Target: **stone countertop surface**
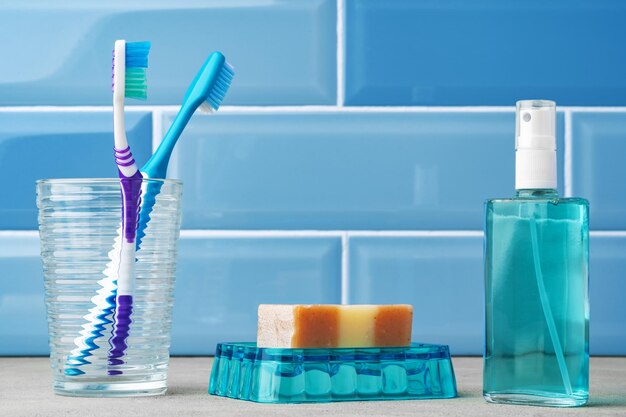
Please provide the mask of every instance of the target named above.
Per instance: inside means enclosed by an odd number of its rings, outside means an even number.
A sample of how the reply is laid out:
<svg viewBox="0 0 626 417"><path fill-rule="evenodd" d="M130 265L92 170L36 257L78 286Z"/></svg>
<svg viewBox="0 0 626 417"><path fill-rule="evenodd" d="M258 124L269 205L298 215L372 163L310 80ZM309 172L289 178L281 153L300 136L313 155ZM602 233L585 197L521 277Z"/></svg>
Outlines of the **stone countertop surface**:
<svg viewBox="0 0 626 417"><path fill-rule="evenodd" d="M309 404L260 404L207 395L207 385L213 359L208 357L176 357L171 359L169 375L169 389L166 395L154 397L114 399L61 397L52 393L52 374L48 358L25 358L0 358L0 417L74 416L87 417L113 416L117 417L170 416L240 416L244 417L283 416L287 417L308 416L464 416L547 416L570 415L601 416L626 416L626 357L616 358L591 358L590 401L586 407L565 409L489 404L482 399L482 358L457 357L453 359L456 374L459 398L445 400L420 400L356 402Z"/></svg>

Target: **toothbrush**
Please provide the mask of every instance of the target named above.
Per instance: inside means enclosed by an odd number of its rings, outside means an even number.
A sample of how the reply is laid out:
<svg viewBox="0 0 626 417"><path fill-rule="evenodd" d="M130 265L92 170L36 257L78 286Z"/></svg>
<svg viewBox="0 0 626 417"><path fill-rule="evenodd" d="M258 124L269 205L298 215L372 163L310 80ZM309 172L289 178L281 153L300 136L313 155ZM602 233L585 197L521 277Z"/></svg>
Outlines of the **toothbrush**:
<svg viewBox="0 0 626 417"><path fill-rule="evenodd" d="M224 55L219 52L213 52L209 56L195 77L187 91L180 109L173 122L157 149L149 160L140 170L144 178L165 178L170 157L176 143L196 109L206 112L212 112L218 110L230 86L234 73L232 66L226 62ZM137 244L136 248L138 251L150 219L150 214L156 202L156 196L160 193L161 183L151 182L147 184L139 216L137 235Z"/></svg>
<svg viewBox="0 0 626 417"><path fill-rule="evenodd" d="M117 40L115 44L113 63L113 100L115 159L117 165L122 188L122 197L123 205L122 224L123 238L121 244L119 269L117 281L116 305L109 357L109 365L119 365L124 363L122 359L127 348L126 340L129 334L132 312L135 275L134 268L135 262L137 222L141 195L142 176L136 164L127 141L124 123L124 98L146 99L146 69L148 65L149 42L139 42L127 43L123 40ZM109 370L109 375L117 375L123 372L118 370Z"/></svg>
<svg viewBox="0 0 626 417"><path fill-rule="evenodd" d="M75 342L76 347L68 357L65 371L66 375L80 375L86 372L78 367L91 363L88 359L92 351L98 349L97 339L101 338L107 325L113 323L113 335L110 340L111 348L108 359L109 365L121 364L126 346L132 308L132 297L134 280L135 240L141 189L141 175L138 171L127 141L124 124L124 97L145 99L147 86L145 76L150 43L146 42L125 43L122 39L115 43L113 54L113 74L112 79L114 122L115 158L122 187L122 197L123 203L122 224L113 248L109 253L110 262L104 272L105 278L99 281L100 288L92 299L94 306L85 317L86 322ZM109 374L114 375L122 372L115 370L109 370ZM115 318L108 318L114 314Z"/></svg>

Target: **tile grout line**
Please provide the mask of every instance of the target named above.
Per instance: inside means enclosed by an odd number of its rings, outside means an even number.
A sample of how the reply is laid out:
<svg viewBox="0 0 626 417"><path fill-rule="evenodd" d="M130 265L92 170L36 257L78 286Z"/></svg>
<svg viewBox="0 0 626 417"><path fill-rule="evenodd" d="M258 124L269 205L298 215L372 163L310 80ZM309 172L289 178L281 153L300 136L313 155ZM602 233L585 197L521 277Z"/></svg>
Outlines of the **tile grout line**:
<svg viewBox="0 0 626 417"><path fill-rule="evenodd" d="M626 106L600 106L596 107L584 106L559 106L557 108L571 111L592 113L603 112L626 112Z"/></svg>
<svg viewBox="0 0 626 417"><path fill-rule="evenodd" d="M239 113L246 112L257 113L280 112L381 112L386 113L409 112L488 112L509 111L513 112L516 108L509 106L351 106L347 107L335 105L302 105L298 106L220 106L220 113ZM112 112L112 106L44 106L0 107L0 112L33 112L37 113L60 112L82 112L86 113L95 112ZM177 112L180 107L173 105L156 105L148 106L140 105L134 106L125 106L125 111L134 112L149 112L159 110L163 112Z"/></svg>
<svg viewBox="0 0 626 417"><path fill-rule="evenodd" d="M341 238L342 251L341 262L341 304L349 304L349 296L348 298L349 290L349 236L347 232L343 232Z"/></svg>
<svg viewBox="0 0 626 417"><path fill-rule="evenodd" d="M356 106L322 105L302 106L220 106L220 113L272 113L291 112L295 113L304 112L337 112L356 113L360 112L395 113L462 113L515 112L515 106ZM50 112L112 112L112 106L0 106L0 113L25 112L43 113ZM626 107L574 107L560 106L559 111L567 112L571 111L592 113L605 112L621 113L626 112ZM128 112L152 112L156 111L167 112L177 112L180 106L172 105L148 105L134 106L130 105L125 108Z"/></svg>
<svg viewBox="0 0 626 417"><path fill-rule="evenodd" d="M4 238L13 237L39 237L39 231L37 230L0 230L0 237L6 237Z"/></svg>
<svg viewBox="0 0 626 417"><path fill-rule="evenodd" d="M246 237L255 238L310 237L342 237L344 231L328 231L306 230L204 230L200 229L188 230L183 229L181 232L181 237L194 238L227 238Z"/></svg>
<svg viewBox="0 0 626 417"><path fill-rule="evenodd" d="M337 65L337 107L341 109L344 105L345 97L345 66L344 62L345 58L345 21L344 17L345 9L345 0L337 0L337 45L336 51L337 55L336 57Z"/></svg>
<svg viewBox="0 0 626 417"><path fill-rule="evenodd" d="M455 237L482 236L483 231L475 230L395 230L384 231L366 230L259 230L243 229L245 230L207 229L182 229L180 233L181 237L192 238L220 238L243 237L261 238L284 237L338 237L342 238L357 237ZM22 235L37 234L38 230L0 230L0 235L14 235L18 236Z"/></svg>
<svg viewBox="0 0 626 417"><path fill-rule="evenodd" d="M191 229L187 230L183 229L179 235L184 238L235 238L239 237L248 238L293 238L304 237L308 238L317 237L337 237L342 238L342 245L345 236L347 244L350 237L465 237L482 237L483 232L478 230L466 231L422 231L410 230L388 231L351 231L331 230L327 231L309 230L211 230ZM39 237L39 231L37 230L0 230L0 237ZM617 237L626 237L626 230L590 230L591 236L604 237L616 236Z"/></svg>
<svg viewBox="0 0 626 417"><path fill-rule="evenodd" d="M258 113L271 112L269 113L291 112L295 113L302 112L327 112L364 113L376 112L379 113L447 113L480 112L515 112L515 106L360 106L316 105L309 106L224 106L219 108L221 113L238 113L243 112Z"/></svg>
<svg viewBox="0 0 626 417"><path fill-rule="evenodd" d="M364 230L353 230L345 232L351 237L475 237L483 235L483 231L479 230L390 230L386 231Z"/></svg>
<svg viewBox="0 0 626 417"><path fill-rule="evenodd" d="M162 139L162 127L163 111L159 109L152 110L152 138L151 149L153 155Z"/></svg>
<svg viewBox="0 0 626 417"><path fill-rule="evenodd" d="M482 236L483 232L478 230L390 230L386 231L364 230L258 230L194 229L182 229L180 233L181 237L190 238L227 238L248 237L252 238L295 237L338 237L342 238L359 237L468 237L472 237ZM38 234L38 230L0 230L0 235L14 236L25 236L34 234Z"/></svg>
<svg viewBox="0 0 626 417"><path fill-rule="evenodd" d="M108 105L104 105L98 106L93 105L89 106L6 106L4 107L0 106L0 112L37 112L41 113L54 112L83 112L87 113L92 112L112 112L112 106ZM156 109L173 107L174 108L178 108L177 106L143 105L125 105L125 111L134 112L150 112Z"/></svg>
<svg viewBox="0 0 626 417"><path fill-rule="evenodd" d="M626 237L626 231L620 230L599 230L595 231L590 231L590 235L592 236L599 237Z"/></svg>
<svg viewBox="0 0 626 417"><path fill-rule="evenodd" d="M215 230L191 229L189 230L181 230L181 236L190 237L298 237L342 237L345 235L348 237L482 237L483 232L479 230L390 230L386 231L366 230Z"/></svg>
<svg viewBox="0 0 626 417"><path fill-rule="evenodd" d="M572 166L572 111L568 109L564 114L564 165L563 169L564 181L564 197L572 197L572 183L573 179Z"/></svg>

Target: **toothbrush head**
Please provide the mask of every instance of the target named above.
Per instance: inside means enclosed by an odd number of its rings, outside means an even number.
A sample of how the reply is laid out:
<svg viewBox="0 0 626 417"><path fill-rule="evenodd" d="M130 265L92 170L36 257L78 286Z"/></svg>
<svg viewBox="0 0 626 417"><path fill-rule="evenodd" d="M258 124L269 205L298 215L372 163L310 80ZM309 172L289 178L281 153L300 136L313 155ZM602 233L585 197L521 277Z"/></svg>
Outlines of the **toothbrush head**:
<svg viewBox="0 0 626 417"><path fill-rule="evenodd" d="M197 109L207 112L212 112L218 110L231 84L234 74L232 66L227 63L224 55L219 52L213 52L208 57L194 78L186 92L182 105L173 122L158 147L145 165L140 170L146 178L166 178L167 168L172 151L183 130ZM142 212L150 212L142 207Z"/></svg>
<svg viewBox="0 0 626 417"><path fill-rule="evenodd" d="M185 96L185 101L189 100L203 112L212 112L218 110L231 84L234 74L234 69L226 60L223 54L219 52L213 52L209 56L202 67L197 74Z"/></svg>
<svg viewBox="0 0 626 417"><path fill-rule="evenodd" d="M115 48L113 52L112 79L112 90L115 97L123 99L125 97L143 100L147 99L147 87L146 70L148 66L148 56L151 45L150 42L126 42L122 40L115 41Z"/></svg>

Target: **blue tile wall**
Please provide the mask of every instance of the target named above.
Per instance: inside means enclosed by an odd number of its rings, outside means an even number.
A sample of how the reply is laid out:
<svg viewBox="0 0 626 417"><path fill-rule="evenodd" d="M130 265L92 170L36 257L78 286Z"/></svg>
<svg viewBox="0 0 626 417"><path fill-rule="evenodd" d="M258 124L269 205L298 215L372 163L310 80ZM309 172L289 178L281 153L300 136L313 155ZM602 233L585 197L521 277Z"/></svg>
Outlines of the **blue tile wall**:
<svg viewBox="0 0 626 417"><path fill-rule="evenodd" d="M274 113L262 114L232 113L196 118L187 129L175 153L169 175L183 180L188 190L184 198L184 227L200 229L482 229L482 203L486 198L512 196L514 187L514 114L509 112L473 113ZM559 115L559 149L562 149L563 117ZM173 115L166 115L162 125L166 128L171 124Z"/></svg>
<svg viewBox="0 0 626 417"><path fill-rule="evenodd" d="M573 142L572 151L572 195L588 198L590 202L590 228L603 230L626 229L626 193L621 192L626 181L626 112L612 113L589 113L573 112L572 117L572 138Z"/></svg>
<svg viewBox="0 0 626 417"><path fill-rule="evenodd" d="M483 343L483 302L482 235L465 237L350 237L350 269L348 289L348 302L358 304L382 304L407 303L414 305L413 340L422 342L450 344L452 354L481 354Z"/></svg>
<svg viewBox="0 0 626 417"><path fill-rule="evenodd" d="M626 304L621 296L624 285L624 271L626 271L626 262L623 257L626 252L626 236L604 236L590 239L590 256L592 261L590 265L590 350L592 354L615 355L625 355L626 337L625 325L626 315Z"/></svg>
<svg viewBox="0 0 626 417"><path fill-rule="evenodd" d="M12 64L0 66L0 105L108 105L111 101L111 52L115 38L133 41L151 40L153 45L150 55L148 104L180 104L188 84L211 51L221 50L237 70L237 82L226 99L226 104L334 104L336 95L336 3L332 0L271 1L257 0L202 1L194 0L171 1L154 0L147 3L141 0L117 1L88 6L79 0L71 0L61 4L43 3L0 4L0 39L20 40L5 43L4 55L12 57Z"/></svg>
<svg viewBox="0 0 626 417"><path fill-rule="evenodd" d="M482 236L465 237L354 237L350 239L350 271L348 288L348 302L353 303L408 303L414 305L413 340L449 344L453 354L482 355L483 344L483 245ZM623 288L623 272L626 268L626 235L620 236L592 236L590 244L590 305L591 313L590 336L590 353L598 355L623 355L626 342L624 323L626 319L626 306L620 296L615 293L616 288Z"/></svg>
<svg viewBox="0 0 626 417"><path fill-rule="evenodd" d="M44 301L44 285L40 255L39 241L37 235L25 236L14 236L2 234L0 238L0 355L35 355L48 354L47 326Z"/></svg>
<svg viewBox="0 0 626 417"><path fill-rule="evenodd" d="M183 238L180 243L180 253L176 287L172 346L172 353L186 355L213 354L217 343L221 341L256 341L257 315L257 306L262 303L271 304L299 303L306 304L341 302L341 239L329 237L307 238Z"/></svg>
<svg viewBox="0 0 626 417"><path fill-rule="evenodd" d="M171 352L175 355L213 354L216 342L254 340L256 328L256 306L260 303L339 303L341 299L341 243L338 237L252 237L248 238L184 236L180 240ZM373 235L350 237L346 301L350 303L409 303L415 305L413 341L448 343L454 354L480 355L483 347L483 300L482 239L480 235L458 237L452 236L413 236L391 237ZM43 282L37 235L26 236L0 235L0 268L2 272L0 298L0 355L44 355L48 353L47 331L43 293ZM623 272L626 268L626 234L614 236L604 234L591 237L590 292L591 317L590 334L590 351L596 355L624 355L626 307L618 290L623 287Z"/></svg>
<svg viewBox="0 0 626 417"><path fill-rule="evenodd" d="M127 113L128 137L137 161L144 162L169 126L190 80L210 51L222 50L237 70L232 88L218 114L194 116L173 155L168 175L184 180L183 227L179 255L171 353L192 355L213 353L217 341L254 339L257 303L412 303L416 309L414 340L448 343L456 354L481 354L483 341L482 258L483 199L514 194L514 104L517 99L546 98L558 101L558 186L560 193L588 198L591 204L591 353L601 355L626 355L626 310L618 295L626 291L626 192L626 54L626 3L616 0L589 1L407 0L251 0L111 1L98 5L72 0L57 4L38 0L0 4L0 36L12 40L4 45L10 64L0 66L0 301L0 355L48 354L35 200L35 179L54 177L114 177L110 72L111 51L114 39L151 40L148 101Z"/></svg>
<svg viewBox="0 0 626 417"><path fill-rule="evenodd" d="M594 2L585 0L504 2L497 0L466 1L462 0L345 0L345 39L346 105L508 105L521 98L549 97L564 105L626 105L626 59L621 46L626 40L626 4L619 0Z"/></svg>
<svg viewBox="0 0 626 417"><path fill-rule="evenodd" d="M336 237L296 238L207 238L182 236L179 245L179 259L175 296L178 301L174 307L171 353L186 355L213 354L217 343L224 340L239 341L255 340L256 335L256 306L260 303L341 303L341 239ZM43 279L38 236L32 234L28 236L0 236L0 284L0 355L42 355L49 353L43 289Z"/></svg>
<svg viewBox="0 0 626 417"><path fill-rule="evenodd" d="M117 170L113 162L112 115L108 112L0 112L0 187L5 190L10 190L0 201L0 229L37 229L37 212L35 202L35 180L46 178L75 177L118 177ZM151 152L152 130L152 119L150 113L140 112L130 112L126 118L127 138L133 145L133 154L138 161L146 160ZM25 170L24 160L28 166Z"/></svg>

